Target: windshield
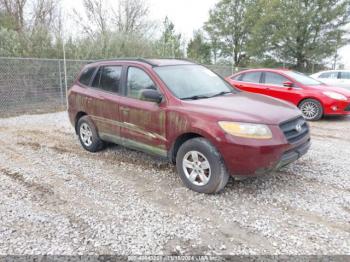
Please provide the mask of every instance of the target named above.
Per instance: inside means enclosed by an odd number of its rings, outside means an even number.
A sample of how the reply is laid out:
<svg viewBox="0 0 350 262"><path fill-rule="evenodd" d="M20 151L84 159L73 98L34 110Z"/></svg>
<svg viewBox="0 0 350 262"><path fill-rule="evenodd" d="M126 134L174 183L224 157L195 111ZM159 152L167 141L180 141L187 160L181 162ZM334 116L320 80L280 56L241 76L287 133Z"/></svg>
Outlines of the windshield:
<svg viewBox="0 0 350 262"><path fill-rule="evenodd" d="M154 68L158 75L177 98L182 99L194 99L207 98L219 95L223 95L229 93L235 92L232 87L217 75L208 69L202 66L198 65L180 65L176 66L170 66L158 67Z"/></svg>
<svg viewBox="0 0 350 262"><path fill-rule="evenodd" d="M294 79L298 82L304 85L321 85L324 84L306 75L299 72L291 71L286 71L284 73Z"/></svg>

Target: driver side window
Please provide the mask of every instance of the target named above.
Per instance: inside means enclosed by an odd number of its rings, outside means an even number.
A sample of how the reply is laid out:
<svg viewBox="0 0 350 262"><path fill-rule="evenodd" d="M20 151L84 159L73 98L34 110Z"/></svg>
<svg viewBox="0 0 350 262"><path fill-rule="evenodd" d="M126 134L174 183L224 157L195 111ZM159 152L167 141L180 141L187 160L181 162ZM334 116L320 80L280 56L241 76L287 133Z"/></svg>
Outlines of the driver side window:
<svg viewBox="0 0 350 262"><path fill-rule="evenodd" d="M288 79L281 75L274 73L269 72L265 72L265 84L272 85L274 85L283 87L285 82L291 82Z"/></svg>
<svg viewBox="0 0 350 262"><path fill-rule="evenodd" d="M128 71L127 80L127 96L131 98L140 99L141 99L141 94L142 90L147 89L157 90L155 85L151 78L149 77L147 73L140 69L135 67L129 67Z"/></svg>

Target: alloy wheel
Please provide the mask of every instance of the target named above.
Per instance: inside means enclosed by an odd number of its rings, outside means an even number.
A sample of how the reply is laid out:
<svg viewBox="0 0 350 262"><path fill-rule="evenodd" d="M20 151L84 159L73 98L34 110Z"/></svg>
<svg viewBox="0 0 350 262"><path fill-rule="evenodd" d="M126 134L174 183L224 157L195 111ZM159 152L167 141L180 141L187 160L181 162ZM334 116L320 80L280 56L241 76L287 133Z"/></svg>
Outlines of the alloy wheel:
<svg viewBox="0 0 350 262"><path fill-rule="evenodd" d="M301 108L302 113L305 119L310 120L314 119L319 113L319 108L317 104L311 101L304 103Z"/></svg>
<svg viewBox="0 0 350 262"><path fill-rule="evenodd" d="M197 151L190 151L184 156L182 165L183 167L184 172L188 180L193 184L197 186L202 186L206 185L209 181L211 176L211 171L210 164L206 157L201 153Z"/></svg>
<svg viewBox="0 0 350 262"><path fill-rule="evenodd" d="M80 135L81 139L84 144L84 145L88 147L92 145L92 141L93 135L91 129L87 123L83 123L80 127Z"/></svg>

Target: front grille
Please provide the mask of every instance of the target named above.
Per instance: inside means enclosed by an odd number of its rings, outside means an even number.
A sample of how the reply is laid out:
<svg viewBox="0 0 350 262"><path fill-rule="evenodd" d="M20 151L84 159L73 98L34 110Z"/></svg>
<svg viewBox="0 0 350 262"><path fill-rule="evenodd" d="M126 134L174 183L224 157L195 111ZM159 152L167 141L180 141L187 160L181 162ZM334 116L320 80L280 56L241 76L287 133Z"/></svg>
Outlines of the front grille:
<svg viewBox="0 0 350 262"><path fill-rule="evenodd" d="M350 111L350 103L345 109L345 111Z"/></svg>
<svg viewBox="0 0 350 262"><path fill-rule="evenodd" d="M303 139L309 132L309 128L307 123L303 117L298 117L298 118L284 122L285 123L280 124L280 127L289 143L295 143Z"/></svg>

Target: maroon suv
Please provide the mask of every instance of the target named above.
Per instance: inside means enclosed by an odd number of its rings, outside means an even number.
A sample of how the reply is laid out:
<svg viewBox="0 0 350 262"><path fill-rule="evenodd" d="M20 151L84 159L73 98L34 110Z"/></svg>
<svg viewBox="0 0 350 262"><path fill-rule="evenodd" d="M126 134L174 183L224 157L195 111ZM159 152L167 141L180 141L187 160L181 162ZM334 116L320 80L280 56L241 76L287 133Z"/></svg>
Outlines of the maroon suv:
<svg viewBox="0 0 350 262"><path fill-rule="evenodd" d="M244 92L234 89L223 79L205 67L186 61L166 59L136 59L132 60L121 60L99 61L85 66L69 92L69 116L83 146L87 151L95 152L103 148L104 142L111 142L166 158L176 165L179 174L184 184L193 190L204 193L217 193L224 188L230 176L241 178L259 175L282 167L296 160L306 153L310 146L309 127L298 108L286 102L264 96Z"/></svg>

